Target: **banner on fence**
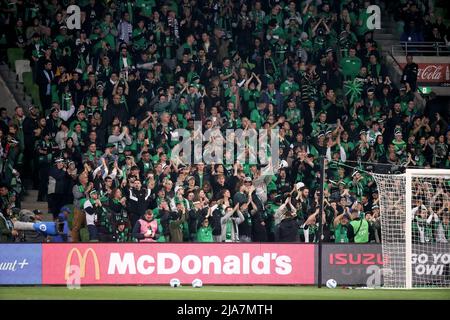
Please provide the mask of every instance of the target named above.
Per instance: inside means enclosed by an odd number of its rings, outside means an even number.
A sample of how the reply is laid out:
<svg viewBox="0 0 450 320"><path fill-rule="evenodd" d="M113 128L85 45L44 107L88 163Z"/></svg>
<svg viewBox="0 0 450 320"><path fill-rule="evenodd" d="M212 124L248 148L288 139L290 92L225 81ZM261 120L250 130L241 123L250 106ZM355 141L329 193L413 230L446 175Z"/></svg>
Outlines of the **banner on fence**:
<svg viewBox="0 0 450 320"><path fill-rule="evenodd" d="M382 283L382 269L383 263L382 246L378 244L323 244L322 253L322 278L324 283L331 278L336 280L339 285L361 285L376 286ZM413 272L420 281L422 285L426 284L430 285L442 278L448 271L450 260L450 244L431 244L417 246L413 244L412 265Z"/></svg>
<svg viewBox="0 0 450 320"><path fill-rule="evenodd" d="M233 245L225 244L157 244L92 244L44 244L43 249L43 284L65 284L73 281L73 277L80 276L80 284L168 284L173 277L180 279L182 283L190 283L194 278L199 278L207 284L315 284L315 244L237 244Z"/></svg>
<svg viewBox="0 0 450 320"><path fill-rule="evenodd" d="M448 86L450 83L450 64L446 63L418 63L418 68L417 83L420 85ZM406 65L406 63L400 63L402 70Z"/></svg>
<svg viewBox="0 0 450 320"><path fill-rule="evenodd" d="M0 244L0 284L4 285L41 284L42 282L42 244Z"/></svg>

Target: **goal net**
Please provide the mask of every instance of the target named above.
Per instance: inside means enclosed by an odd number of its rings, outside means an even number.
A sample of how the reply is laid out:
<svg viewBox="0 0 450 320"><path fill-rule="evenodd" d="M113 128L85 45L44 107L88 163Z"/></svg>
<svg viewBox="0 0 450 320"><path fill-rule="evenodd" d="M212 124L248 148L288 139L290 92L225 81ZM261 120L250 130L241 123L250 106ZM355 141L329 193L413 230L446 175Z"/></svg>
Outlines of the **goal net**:
<svg viewBox="0 0 450 320"><path fill-rule="evenodd" d="M450 170L432 169L407 169L405 173L400 175L372 174L378 186L380 204L382 248L384 263L383 270L384 288L408 288L450 287Z"/></svg>

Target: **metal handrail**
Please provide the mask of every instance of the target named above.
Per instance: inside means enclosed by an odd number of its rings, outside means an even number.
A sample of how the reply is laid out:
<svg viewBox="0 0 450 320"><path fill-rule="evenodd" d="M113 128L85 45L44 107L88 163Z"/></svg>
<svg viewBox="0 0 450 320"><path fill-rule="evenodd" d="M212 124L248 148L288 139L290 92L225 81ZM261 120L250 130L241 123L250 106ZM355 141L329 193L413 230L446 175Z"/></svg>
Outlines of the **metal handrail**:
<svg viewBox="0 0 450 320"><path fill-rule="evenodd" d="M409 53L416 54L433 54L439 56L445 56L450 55L450 47L444 42L399 42L399 44L395 44L391 46L391 52L393 56L398 55L404 55ZM401 52L397 55L396 52Z"/></svg>
<svg viewBox="0 0 450 320"><path fill-rule="evenodd" d="M387 54L388 54L395 63L400 69L401 70L402 68L400 64L393 54L394 53L387 51L383 51Z"/></svg>

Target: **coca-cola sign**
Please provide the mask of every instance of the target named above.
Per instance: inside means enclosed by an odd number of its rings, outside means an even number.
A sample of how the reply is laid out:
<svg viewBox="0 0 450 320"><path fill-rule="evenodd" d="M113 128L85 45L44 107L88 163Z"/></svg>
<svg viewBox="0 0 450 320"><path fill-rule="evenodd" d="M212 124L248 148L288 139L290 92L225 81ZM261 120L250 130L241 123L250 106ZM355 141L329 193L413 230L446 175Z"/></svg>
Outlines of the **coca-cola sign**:
<svg viewBox="0 0 450 320"><path fill-rule="evenodd" d="M438 85L442 85L446 83L450 83L450 64L440 63L418 63L418 70L417 83L423 85L427 84ZM401 63L402 70L405 67L406 63Z"/></svg>

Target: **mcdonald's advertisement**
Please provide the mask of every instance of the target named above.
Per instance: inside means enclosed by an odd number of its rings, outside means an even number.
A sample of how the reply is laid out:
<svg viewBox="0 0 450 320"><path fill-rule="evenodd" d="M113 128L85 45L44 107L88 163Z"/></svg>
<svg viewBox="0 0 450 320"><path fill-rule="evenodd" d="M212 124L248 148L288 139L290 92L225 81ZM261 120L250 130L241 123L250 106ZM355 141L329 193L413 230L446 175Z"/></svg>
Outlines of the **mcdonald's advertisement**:
<svg viewBox="0 0 450 320"><path fill-rule="evenodd" d="M174 276L184 282L190 282L196 278L201 278L205 284L315 284L315 246L311 244L245 244L232 245L218 244L152 244L103 244L87 243L85 244L43 244L42 255L43 264L42 277L42 284L68 284L77 276L81 285L86 284L167 284Z"/></svg>
<svg viewBox="0 0 450 320"><path fill-rule="evenodd" d="M22 244L18 245L14 244L0 244L0 284L8 285L42 284L42 248L41 244Z"/></svg>

